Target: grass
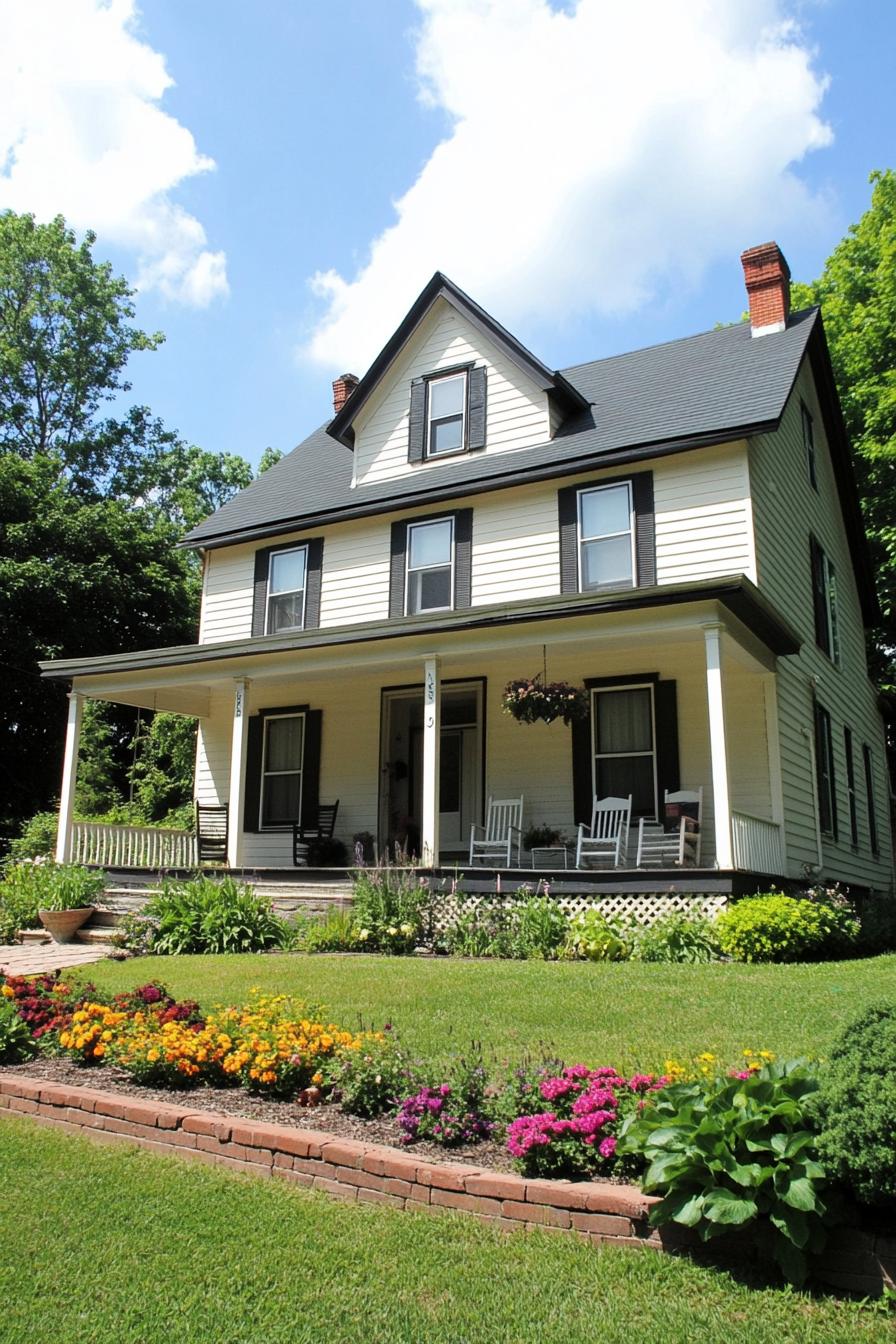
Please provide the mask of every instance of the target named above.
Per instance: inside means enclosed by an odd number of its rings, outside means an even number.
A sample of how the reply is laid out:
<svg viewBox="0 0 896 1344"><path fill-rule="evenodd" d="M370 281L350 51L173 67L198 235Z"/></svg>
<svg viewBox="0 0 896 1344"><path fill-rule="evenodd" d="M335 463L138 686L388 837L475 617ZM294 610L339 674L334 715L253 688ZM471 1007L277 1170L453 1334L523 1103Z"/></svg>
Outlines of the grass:
<svg viewBox="0 0 896 1344"><path fill-rule="evenodd" d="M817 965L759 966L716 964L701 966L519 962L288 954L143 958L123 963L101 962L86 972L101 988L115 991L159 977L179 997L195 997L205 1006L242 1000L252 986L293 994L324 1005L333 1018L347 1027L393 1023L408 1046L432 1060L477 1040L501 1056L515 1057L546 1042L565 1059L624 1068L660 1068L666 1058L687 1059L707 1049L732 1062L745 1047L764 1048L783 1056L823 1055L843 1026L873 1000L896 997L896 955Z"/></svg>
<svg viewBox="0 0 896 1344"><path fill-rule="evenodd" d="M859 1305L737 1283L728 1273L644 1251L589 1247L575 1239L542 1233L503 1235L470 1219L339 1204L324 1196L129 1150L96 1146L9 1115L0 1120L0 1302L0 1340L52 1339L67 1344L288 1344L361 1344L539 1344L660 1340L665 1344L776 1344L881 1342L892 1339L890 1322Z"/></svg>

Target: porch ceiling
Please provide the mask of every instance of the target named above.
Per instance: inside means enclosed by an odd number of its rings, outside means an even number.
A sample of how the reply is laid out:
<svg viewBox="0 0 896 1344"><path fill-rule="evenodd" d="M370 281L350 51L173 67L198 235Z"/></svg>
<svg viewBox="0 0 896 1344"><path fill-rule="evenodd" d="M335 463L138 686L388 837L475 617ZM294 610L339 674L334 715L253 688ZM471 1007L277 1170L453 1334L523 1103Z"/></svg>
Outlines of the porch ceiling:
<svg viewBox="0 0 896 1344"><path fill-rule="evenodd" d="M566 645L598 645L602 651L641 650L663 644L693 644L695 656L703 662L703 626L720 622L729 634L727 644L732 657L754 671L774 669L775 655L797 652L800 639L749 581L736 575L729 579L650 589L624 595L590 595L526 601L510 606L473 608L432 621L413 618L388 624L369 623L306 632L288 637L269 637L41 664L44 676L72 681L74 689L89 697L204 717L209 711L209 694L241 677L269 683L322 673L335 678L356 676L361 668L391 670L400 678L418 680L422 658L439 655L446 676L469 673L471 656Z"/></svg>

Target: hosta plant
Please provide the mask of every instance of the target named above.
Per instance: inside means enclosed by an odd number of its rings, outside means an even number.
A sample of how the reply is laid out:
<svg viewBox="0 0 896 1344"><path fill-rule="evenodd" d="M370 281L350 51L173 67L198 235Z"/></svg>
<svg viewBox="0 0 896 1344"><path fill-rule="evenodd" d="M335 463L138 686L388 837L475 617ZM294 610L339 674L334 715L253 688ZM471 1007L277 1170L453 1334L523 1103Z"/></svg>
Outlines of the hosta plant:
<svg viewBox="0 0 896 1344"><path fill-rule="evenodd" d="M630 955L631 949L623 930L616 921L607 918L597 909L592 907L576 915L571 919L563 951L564 956L574 959L586 959L592 961L625 961Z"/></svg>
<svg viewBox="0 0 896 1344"><path fill-rule="evenodd" d="M650 1215L654 1226L672 1222L694 1228L704 1242L738 1227L760 1228L787 1280L800 1285L807 1274L808 1256L824 1248L827 1175L818 1158L816 1133L810 1099L819 1087L815 1071L806 1061L792 1061L674 1083L653 1094L621 1127L619 1153L642 1157L648 1167L641 1183L645 1191L663 1196Z"/></svg>

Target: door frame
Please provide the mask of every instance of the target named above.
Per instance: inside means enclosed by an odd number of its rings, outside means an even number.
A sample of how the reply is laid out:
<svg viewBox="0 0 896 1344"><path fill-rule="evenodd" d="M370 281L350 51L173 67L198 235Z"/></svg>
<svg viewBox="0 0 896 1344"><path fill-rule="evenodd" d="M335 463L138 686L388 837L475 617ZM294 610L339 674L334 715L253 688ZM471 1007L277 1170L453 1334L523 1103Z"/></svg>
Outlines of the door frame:
<svg viewBox="0 0 896 1344"><path fill-rule="evenodd" d="M384 817L388 802L388 783L385 770L387 755L387 711L390 698L398 694L419 691L422 703L424 684L422 680L417 682L395 684L381 687L380 694L376 847L378 852L388 837L388 821L384 829ZM479 702L481 710L481 721L478 725L480 749L479 794L478 807L474 811L474 818L478 824L483 824L485 811L485 792L487 773L487 677L474 675L441 679L440 689L467 686L476 687L479 692Z"/></svg>

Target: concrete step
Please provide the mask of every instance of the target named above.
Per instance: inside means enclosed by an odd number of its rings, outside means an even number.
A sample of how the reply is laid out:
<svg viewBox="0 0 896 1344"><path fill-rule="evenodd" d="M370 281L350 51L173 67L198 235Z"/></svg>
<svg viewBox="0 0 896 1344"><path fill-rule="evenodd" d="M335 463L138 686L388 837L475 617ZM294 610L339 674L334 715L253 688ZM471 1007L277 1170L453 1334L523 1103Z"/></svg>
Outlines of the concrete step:
<svg viewBox="0 0 896 1344"><path fill-rule="evenodd" d="M90 945L105 945L109 943L110 937L114 930L114 926L95 926L90 922L76 932L75 938L78 943Z"/></svg>
<svg viewBox="0 0 896 1344"><path fill-rule="evenodd" d="M49 943L51 940L49 933L42 928L19 930L18 937L22 943L35 944Z"/></svg>

